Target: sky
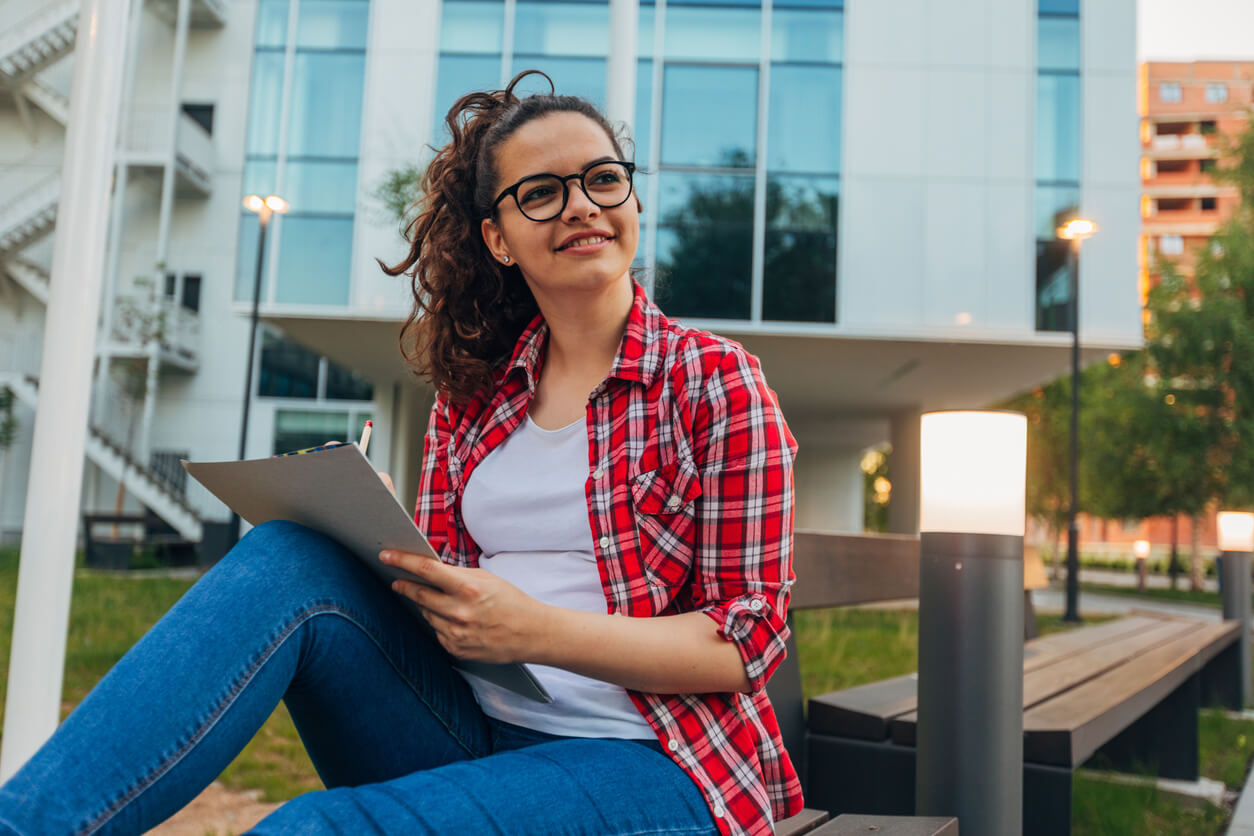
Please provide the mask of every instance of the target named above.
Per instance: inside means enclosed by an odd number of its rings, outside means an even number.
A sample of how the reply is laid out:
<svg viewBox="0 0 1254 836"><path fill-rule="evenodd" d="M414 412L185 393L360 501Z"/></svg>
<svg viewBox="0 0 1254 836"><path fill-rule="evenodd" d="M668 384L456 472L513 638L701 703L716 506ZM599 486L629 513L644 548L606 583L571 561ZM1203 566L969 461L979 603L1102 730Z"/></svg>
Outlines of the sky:
<svg viewBox="0 0 1254 836"><path fill-rule="evenodd" d="M1138 59L1178 61L1207 60L1254 60L1254 0L1138 0L1139 13L1138 28Z"/></svg>

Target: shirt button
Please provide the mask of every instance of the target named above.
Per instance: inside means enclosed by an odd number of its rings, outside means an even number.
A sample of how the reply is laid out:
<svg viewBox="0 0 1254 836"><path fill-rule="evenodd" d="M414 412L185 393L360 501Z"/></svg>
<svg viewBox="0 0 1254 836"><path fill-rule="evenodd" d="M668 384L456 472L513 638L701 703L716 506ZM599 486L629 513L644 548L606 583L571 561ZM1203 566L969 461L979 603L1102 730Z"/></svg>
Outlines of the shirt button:
<svg viewBox="0 0 1254 836"><path fill-rule="evenodd" d="M753 612L758 612L762 610L763 606L763 601L755 599L750 602L749 607Z"/></svg>
<svg viewBox="0 0 1254 836"><path fill-rule="evenodd" d="M721 818L725 815L725 811L723 807L719 805L715 805L712 810L713 814L716 818Z"/></svg>
<svg viewBox="0 0 1254 836"><path fill-rule="evenodd" d="M603 549L609 548L610 543L610 538L607 536L602 536L599 540L599 546Z"/></svg>
<svg viewBox="0 0 1254 836"><path fill-rule="evenodd" d="M605 474L603 468L598 467L592 474L594 479L598 480L602 478Z"/></svg>
<svg viewBox="0 0 1254 836"><path fill-rule="evenodd" d="M679 506L681 501L677 495L673 495L667 500L667 505L672 508L675 508Z"/></svg>
<svg viewBox="0 0 1254 836"><path fill-rule="evenodd" d="M680 746L679 742L674 739L669 739L667 745L668 750L672 752L676 752L679 750Z"/></svg>

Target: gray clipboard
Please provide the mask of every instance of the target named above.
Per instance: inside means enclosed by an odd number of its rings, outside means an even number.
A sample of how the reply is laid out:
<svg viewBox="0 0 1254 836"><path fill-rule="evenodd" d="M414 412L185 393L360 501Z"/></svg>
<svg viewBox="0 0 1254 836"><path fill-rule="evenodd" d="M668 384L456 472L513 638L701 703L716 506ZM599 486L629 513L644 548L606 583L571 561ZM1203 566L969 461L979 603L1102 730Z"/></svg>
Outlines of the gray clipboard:
<svg viewBox="0 0 1254 836"><path fill-rule="evenodd" d="M378 552L390 549L431 556L437 555L406 510L384 484L356 444L344 444L265 459L218 462L181 462L186 471L232 510L254 526L272 520L291 520L328 536L350 551L387 584L398 578L414 580L413 576L378 561ZM533 700L551 704L552 698L525 665L484 663L453 658L453 666ZM413 600L400 595L423 629L431 630Z"/></svg>

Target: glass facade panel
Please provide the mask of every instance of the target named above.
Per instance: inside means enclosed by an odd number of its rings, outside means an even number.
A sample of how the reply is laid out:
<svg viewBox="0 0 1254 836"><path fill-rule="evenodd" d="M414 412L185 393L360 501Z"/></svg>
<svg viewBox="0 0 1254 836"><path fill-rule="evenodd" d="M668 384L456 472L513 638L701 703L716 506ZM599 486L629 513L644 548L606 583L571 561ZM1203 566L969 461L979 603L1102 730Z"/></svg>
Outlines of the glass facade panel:
<svg viewBox="0 0 1254 836"><path fill-rule="evenodd" d="M1036 329L1044 331L1068 331L1071 326L1070 287L1071 273L1070 250L1067 242L1059 239L1038 240L1036 246Z"/></svg>
<svg viewBox="0 0 1254 836"><path fill-rule="evenodd" d="M500 0L448 0L442 6L440 45L441 50L447 53L473 53L499 56L503 46L504 3Z"/></svg>
<svg viewBox="0 0 1254 836"><path fill-rule="evenodd" d="M770 177L767 187L763 304L763 319L777 321L836 322L836 270L839 199L839 181L835 178L795 177Z"/></svg>
<svg viewBox="0 0 1254 836"><path fill-rule="evenodd" d="M297 48L338 48L365 49L366 45L369 14L369 4L360 0L301 0L298 22Z"/></svg>
<svg viewBox="0 0 1254 836"><path fill-rule="evenodd" d="M1034 209L1036 237L1040 239L1055 239L1057 229L1067 221L1078 216L1080 192L1078 186L1069 185L1061 186L1045 186L1037 185L1035 192L1035 205Z"/></svg>
<svg viewBox="0 0 1254 836"><path fill-rule="evenodd" d="M289 0L259 0L255 44L259 47L283 47L286 43L286 37L288 25Z"/></svg>
<svg viewBox="0 0 1254 836"><path fill-rule="evenodd" d="M1080 11L1080 0L1038 0L1038 10L1040 14L1058 14L1078 16Z"/></svg>
<svg viewBox="0 0 1254 836"><path fill-rule="evenodd" d="M286 170L285 196L295 212L320 214L324 213L353 215L356 201L357 161L293 161L288 163Z"/></svg>
<svg viewBox="0 0 1254 836"><path fill-rule="evenodd" d="M436 144L444 144L450 137L445 121L448 111L460 97L471 91L497 88L500 80L501 55L485 55L443 54L439 57L435 95L435 106ZM446 8L463 5L449 3Z"/></svg>
<svg viewBox="0 0 1254 836"><path fill-rule="evenodd" d="M330 440L349 440L350 413L341 411L301 410L277 410L275 414L275 426L273 438L274 455L319 446Z"/></svg>
<svg viewBox="0 0 1254 836"><path fill-rule="evenodd" d="M653 64L652 60L639 60L638 65L636 86L636 115L631 138L634 146L634 155L627 149L623 149L639 168L645 168L651 164L649 153L650 137L652 121L652 84Z"/></svg>
<svg viewBox="0 0 1254 836"><path fill-rule="evenodd" d="M326 399L347 400L371 400L373 396L373 388L370 380L349 369L328 361L326 369L325 395Z"/></svg>
<svg viewBox="0 0 1254 836"><path fill-rule="evenodd" d="M300 52L296 53L288 136L288 152L293 155L356 158L359 151L365 56L358 52Z"/></svg>
<svg viewBox="0 0 1254 836"><path fill-rule="evenodd" d="M795 61L838 63L843 60L843 12L833 9L798 9L776 6L772 12L772 39L771 60L780 62Z"/></svg>
<svg viewBox="0 0 1254 836"><path fill-rule="evenodd" d="M261 158L246 160L243 178L243 195L256 194L263 196L273 194L276 190L277 160Z"/></svg>
<svg viewBox="0 0 1254 836"><path fill-rule="evenodd" d="M757 68L693 66L665 66L662 110L662 164L737 167L752 167L755 159L758 73Z"/></svg>
<svg viewBox="0 0 1254 836"><path fill-rule="evenodd" d="M654 58L654 32L656 17L656 11L654 5L641 3L639 7L639 15L637 37L637 49L639 58Z"/></svg>
<svg viewBox="0 0 1254 836"><path fill-rule="evenodd" d="M255 53L246 147L248 154L273 155L278 152L279 117L281 110L285 53L278 51L260 50Z"/></svg>
<svg viewBox="0 0 1254 836"><path fill-rule="evenodd" d="M666 10L665 56L667 60L721 61L732 62L757 62L760 54L760 36L761 13L759 8L740 8L724 6L691 6L668 4Z"/></svg>
<svg viewBox="0 0 1254 836"><path fill-rule="evenodd" d="M536 2L521 0L516 4L514 39L514 54L581 56L603 58L607 56L609 45L609 8L606 2ZM524 66L516 63L520 72Z"/></svg>
<svg viewBox="0 0 1254 836"><path fill-rule="evenodd" d="M842 70L839 66L793 65L772 66L770 77L770 115L768 121L768 169L772 171L803 172L838 174L841 156Z"/></svg>
<svg viewBox="0 0 1254 836"><path fill-rule="evenodd" d="M237 244L237 261L234 299L252 302L253 297L258 253L259 229L258 215L246 211L241 214ZM264 298L264 285L261 292Z"/></svg>
<svg viewBox="0 0 1254 836"><path fill-rule="evenodd" d="M1039 74L1037 82L1037 108L1035 162L1037 181L1078 181L1080 176L1081 118L1080 98L1081 88L1079 75Z"/></svg>
<svg viewBox="0 0 1254 836"><path fill-rule="evenodd" d="M1038 20L1038 69L1042 71L1053 70L1078 72L1080 67L1080 47L1079 20L1074 17L1043 17Z"/></svg>
<svg viewBox="0 0 1254 836"><path fill-rule="evenodd" d="M313 399L317 397L319 369L319 356L298 344L286 339L266 328L262 333L258 391L258 396Z"/></svg>
<svg viewBox="0 0 1254 836"><path fill-rule="evenodd" d="M514 55L514 73L529 69L543 70L553 81L557 94L580 96L603 108L605 103L606 61L602 59L557 57L530 55ZM534 77L522 81L515 90L520 97L535 93L549 93L549 88L542 78Z"/></svg>
<svg viewBox="0 0 1254 836"><path fill-rule="evenodd" d="M353 218L304 217L292 215L282 218L279 253L279 266L275 296L275 302L297 304L347 305L352 245Z"/></svg>
<svg viewBox="0 0 1254 836"><path fill-rule="evenodd" d="M656 298L667 313L676 316L737 319L748 319L751 313L754 180L752 176L671 174L663 173L661 177L661 226L658 237Z"/></svg>

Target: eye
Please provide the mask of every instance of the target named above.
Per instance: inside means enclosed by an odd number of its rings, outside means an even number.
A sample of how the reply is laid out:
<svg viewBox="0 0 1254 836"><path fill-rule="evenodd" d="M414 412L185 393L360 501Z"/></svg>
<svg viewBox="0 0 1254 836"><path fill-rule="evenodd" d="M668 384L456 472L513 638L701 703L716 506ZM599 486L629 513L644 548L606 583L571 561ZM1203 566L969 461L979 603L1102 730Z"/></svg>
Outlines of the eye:
<svg viewBox="0 0 1254 836"><path fill-rule="evenodd" d="M555 194L554 188L548 184L531 186L521 194L521 200L525 203L532 203L549 199Z"/></svg>
<svg viewBox="0 0 1254 836"><path fill-rule="evenodd" d="M590 180L590 185L612 185L621 182L622 178L621 173L613 169L606 169L594 172Z"/></svg>

